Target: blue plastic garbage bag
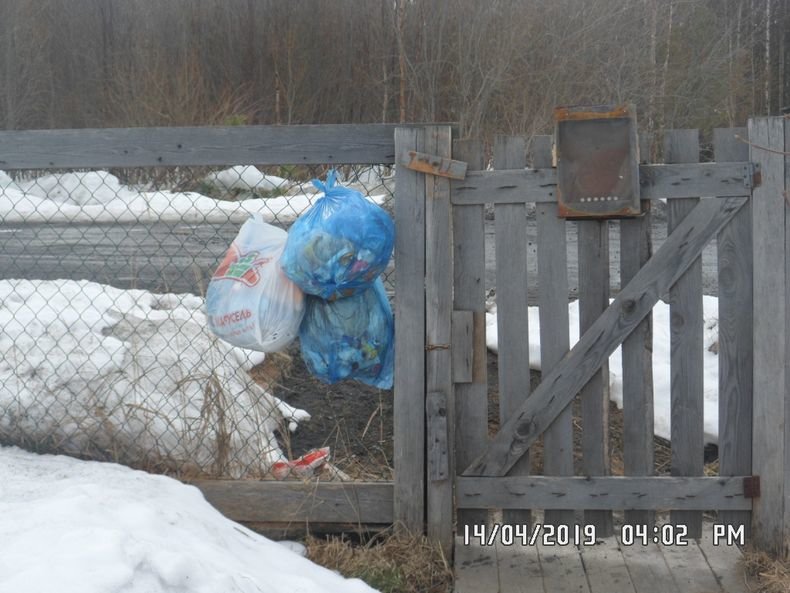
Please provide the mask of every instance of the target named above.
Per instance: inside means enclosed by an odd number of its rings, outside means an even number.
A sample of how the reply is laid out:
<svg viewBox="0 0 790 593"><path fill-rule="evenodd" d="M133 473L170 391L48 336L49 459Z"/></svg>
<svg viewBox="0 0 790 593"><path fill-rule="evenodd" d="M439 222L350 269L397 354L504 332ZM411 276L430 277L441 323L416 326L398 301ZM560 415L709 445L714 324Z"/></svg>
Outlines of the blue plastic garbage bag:
<svg viewBox="0 0 790 593"><path fill-rule="evenodd" d="M312 183L325 194L308 211L298 218L289 230L288 239L280 262L286 275L305 292L329 300L354 295L369 288L387 266L394 246L394 223L386 211L364 198L360 192L336 184L336 171L330 170L325 184L316 179Z"/></svg>
<svg viewBox="0 0 790 593"><path fill-rule="evenodd" d="M206 295L206 309L209 327L215 335L236 346L266 352L274 352L282 349L297 336L304 311L304 295L297 285L287 278L279 266L279 260L287 238L287 232L264 222L260 214L256 214L245 222L210 281Z"/></svg>
<svg viewBox="0 0 790 593"><path fill-rule="evenodd" d="M321 380L330 384L345 379L355 379L372 386L384 389L392 388L393 381L394 353L394 324L391 310L382 282L379 278L370 289L350 297L329 301L307 295L305 313L299 332L302 356L310 372Z"/></svg>

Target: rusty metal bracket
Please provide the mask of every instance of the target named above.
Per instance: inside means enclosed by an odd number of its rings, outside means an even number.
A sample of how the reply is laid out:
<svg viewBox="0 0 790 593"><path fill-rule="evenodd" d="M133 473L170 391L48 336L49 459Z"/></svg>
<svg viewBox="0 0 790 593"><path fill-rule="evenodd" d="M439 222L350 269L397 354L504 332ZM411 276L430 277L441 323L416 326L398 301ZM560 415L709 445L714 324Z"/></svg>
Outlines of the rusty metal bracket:
<svg viewBox="0 0 790 593"><path fill-rule="evenodd" d="M450 344L429 344L425 346L425 350L427 351L440 350L449 350L450 348Z"/></svg>
<svg viewBox="0 0 790 593"><path fill-rule="evenodd" d="M745 498L760 498L760 476L750 476L743 479L743 489Z"/></svg>
<svg viewBox="0 0 790 593"><path fill-rule="evenodd" d="M748 189L753 189L761 185L761 175L760 166L758 163L746 162L744 169L744 186Z"/></svg>
<svg viewBox="0 0 790 593"><path fill-rule="evenodd" d="M468 163L410 150L400 154L397 163L409 169L420 172L437 176L460 180L465 179Z"/></svg>

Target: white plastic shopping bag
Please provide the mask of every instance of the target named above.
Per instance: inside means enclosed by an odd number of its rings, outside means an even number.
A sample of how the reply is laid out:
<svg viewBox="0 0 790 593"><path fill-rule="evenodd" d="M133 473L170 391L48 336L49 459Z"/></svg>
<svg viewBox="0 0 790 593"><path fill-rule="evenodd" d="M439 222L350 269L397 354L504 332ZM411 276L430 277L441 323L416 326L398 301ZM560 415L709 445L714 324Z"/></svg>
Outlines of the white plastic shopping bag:
<svg viewBox="0 0 790 593"><path fill-rule="evenodd" d="M220 338L236 346L266 352L274 352L282 349L296 337L304 312L304 294L281 270L279 261L287 238L287 232L263 221L262 217L256 214L245 222L210 281L206 296L206 306L209 328Z"/></svg>

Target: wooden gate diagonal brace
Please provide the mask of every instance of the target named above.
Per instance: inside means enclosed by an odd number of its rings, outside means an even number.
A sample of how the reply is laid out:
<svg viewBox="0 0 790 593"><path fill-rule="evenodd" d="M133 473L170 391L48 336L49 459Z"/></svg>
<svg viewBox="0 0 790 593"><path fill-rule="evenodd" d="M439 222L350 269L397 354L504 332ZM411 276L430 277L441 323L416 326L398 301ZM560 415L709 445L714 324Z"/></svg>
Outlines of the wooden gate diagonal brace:
<svg viewBox="0 0 790 593"><path fill-rule="evenodd" d="M729 221L748 200L745 196L721 199L703 199L675 229L660 248L632 279L562 360L543 379L539 386L502 427L483 452L461 475L467 476L504 476L516 462L551 424L612 353L649 313L658 300L683 274L701 253L705 246Z"/></svg>

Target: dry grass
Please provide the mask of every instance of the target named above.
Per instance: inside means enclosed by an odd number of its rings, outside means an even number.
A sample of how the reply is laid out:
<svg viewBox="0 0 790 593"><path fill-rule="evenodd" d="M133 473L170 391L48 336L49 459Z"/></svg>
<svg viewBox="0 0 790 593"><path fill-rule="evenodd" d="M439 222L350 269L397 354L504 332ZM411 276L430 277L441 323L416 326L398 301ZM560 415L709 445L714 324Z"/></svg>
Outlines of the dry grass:
<svg viewBox="0 0 790 593"><path fill-rule="evenodd" d="M750 589L751 593L790 593L790 564L786 561L775 559L766 553L747 549L744 553L743 561L745 573L756 580Z"/></svg>
<svg viewBox="0 0 790 593"><path fill-rule="evenodd" d="M308 557L318 564L339 572L345 576L359 578L383 593L449 593L452 589L453 573L439 546L431 544L425 536L409 534L399 529L390 529L378 534L364 544L354 544L348 538L335 536L321 539L310 536L306 541Z"/></svg>

